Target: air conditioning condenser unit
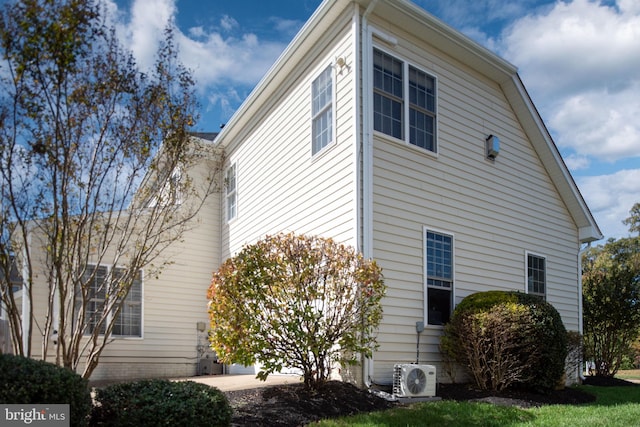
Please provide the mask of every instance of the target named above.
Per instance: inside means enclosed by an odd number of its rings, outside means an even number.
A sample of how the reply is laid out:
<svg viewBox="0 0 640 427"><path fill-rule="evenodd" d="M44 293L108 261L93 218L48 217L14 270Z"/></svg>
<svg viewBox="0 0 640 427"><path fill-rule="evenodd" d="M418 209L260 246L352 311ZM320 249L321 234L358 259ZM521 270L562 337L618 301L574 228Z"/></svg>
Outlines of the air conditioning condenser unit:
<svg viewBox="0 0 640 427"><path fill-rule="evenodd" d="M436 393L436 368L432 365L404 364L394 364L393 387L393 395L397 397L433 397Z"/></svg>

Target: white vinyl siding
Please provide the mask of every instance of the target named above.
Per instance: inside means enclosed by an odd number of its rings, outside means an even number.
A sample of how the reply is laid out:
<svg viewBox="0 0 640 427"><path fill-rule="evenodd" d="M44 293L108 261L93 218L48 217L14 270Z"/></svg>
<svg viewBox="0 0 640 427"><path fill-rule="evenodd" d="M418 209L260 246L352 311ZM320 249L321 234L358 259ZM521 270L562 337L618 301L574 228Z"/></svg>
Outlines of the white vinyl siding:
<svg viewBox="0 0 640 427"><path fill-rule="evenodd" d="M272 233L290 232L331 237L340 242L356 246L357 220L356 130L354 126L355 100L354 68L336 74L333 78L334 115L332 143L311 157L309 146L312 134L312 83L322 73L327 71L327 63L342 57L346 64L354 64L350 16L344 15L338 33L325 34L333 40L331 49L319 52L309 52L309 63L301 74L293 73L294 79L283 84L276 93L282 97L270 100L270 109L261 112L261 119L255 128L245 129L246 133L227 154L242 166L242 214L223 228L223 259L234 254L243 246Z"/></svg>
<svg viewBox="0 0 640 427"><path fill-rule="evenodd" d="M220 261L220 238L221 224L225 224L225 191L208 198L193 222L194 226L185 232L182 239L171 244L163 253L162 259L171 262L158 274L145 268L143 280L142 317L142 338L113 340L105 349L100 358L100 363L91 380L125 380L133 378L188 377L195 375L198 357L197 322L207 322L206 295L211 278L211 272L218 268ZM198 168L203 168L203 176L211 169L211 164L204 162ZM197 179L197 170L191 170L190 175ZM217 177L222 183L225 169ZM158 259L154 264L159 264L162 260Z"/></svg>
<svg viewBox="0 0 640 427"><path fill-rule="evenodd" d="M374 355L374 381L389 381L394 363L416 361L416 321L423 321L425 314L423 225L455 235L455 282L452 308L470 293L491 290L523 290L526 267L525 249L543 254L554 262L546 264L546 298L560 313L567 329L577 331L579 327L577 270L578 230L541 161L520 124L499 85L426 44L413 44L399 37L397 45L389 53L437 76L437 123L438 157L432 156L425 151L417 151L380 131L373 134L373 256L383 269L388 290L384 302L384 318L378 333L379 350ZM425 323L426 328L420 337L419 363L440 363L438 346L442 329ZM486 162L485 139L491 132L501 138L500 162ZM403 34L402 30L387 26L384 31L392 35Z"/></svg>
<svg viewBox="0 0 640 427"><path fill-rule="evenodd" d="M318 153L333 140L333 105L334 101L333 92L333 67L328 65L324 70L312 83L312 154Z"/></svg>

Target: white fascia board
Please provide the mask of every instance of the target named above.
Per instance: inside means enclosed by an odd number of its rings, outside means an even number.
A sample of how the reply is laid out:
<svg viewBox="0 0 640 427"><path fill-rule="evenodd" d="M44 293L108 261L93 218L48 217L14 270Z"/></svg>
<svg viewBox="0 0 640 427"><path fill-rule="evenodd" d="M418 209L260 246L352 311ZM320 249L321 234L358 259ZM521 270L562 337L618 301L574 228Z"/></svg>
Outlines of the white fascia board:
<svg viewBox="0 0 640 427"><path fill-rule="evenodd" d="M304 56L316 42L319 36L326 31L349 3L342 0L324 0L305 24L241 105L235 112L221 131L216 139L221 146L227 148L229 144L236 143L258 123L262 116L260 112L266 109L275 102L274 96L285 80L290 77L293 70L297 67ZM341 3L343 7L338 7Z"/></svg>

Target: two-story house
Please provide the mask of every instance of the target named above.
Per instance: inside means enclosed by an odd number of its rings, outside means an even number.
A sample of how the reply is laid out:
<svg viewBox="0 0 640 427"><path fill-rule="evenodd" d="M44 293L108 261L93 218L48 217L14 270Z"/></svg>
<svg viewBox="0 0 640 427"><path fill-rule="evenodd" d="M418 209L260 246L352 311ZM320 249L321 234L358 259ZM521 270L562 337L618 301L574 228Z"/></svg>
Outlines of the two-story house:
<svg viewBox="0 0 640 427"><path fill-rule="evenodd" d="M388 289L384 304L384 318L378 334L379 350L364 364L363 381L389 383L394 363L416 361L416 321L426 325L420 340L419 363L439 364L438 338L456 303L471 293L493 289L516 290L539 295L557 307L568 330L581 331L580 246L603 237L523 85L515 67L406 0L326 0L322 4L215 140L226 152L227 189L222 220L222 257L231 256L244 244L271 233L286 231L330 236L355 247L381 264Z"/></svg>
<svg viewBox="0 0 640 427"><path fill-rule="evenodd" d="M580 250L588 243L603 236L525 89L515 67L407 0L325 0L216 138L215 142L224 153L223 190L201 215L200 222L173 253L175 263L158 278L145 278L142 287L141 330L139 336L114 340L105 351L93 379L191 375L196 373L207 314L206 293L211 273L225 259L265 235L289 231L330 237L357 248L367 257L376 259L383 271L388 290L383 302L385 314L378 332L379 348L357 374L362 383L390 384L395 362L416 362L440 365L439 337L457 302L471 293L493 289L514 290L536 294L557 307L568 330L582 331ZM425 325L416 353L418 321Z"/></svg>

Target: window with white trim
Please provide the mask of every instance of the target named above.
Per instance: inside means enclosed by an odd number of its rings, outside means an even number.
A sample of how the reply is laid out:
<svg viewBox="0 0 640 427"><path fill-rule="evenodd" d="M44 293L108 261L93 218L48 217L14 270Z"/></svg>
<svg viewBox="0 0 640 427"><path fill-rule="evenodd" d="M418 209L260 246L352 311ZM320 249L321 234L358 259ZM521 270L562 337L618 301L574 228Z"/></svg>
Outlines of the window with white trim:
<svg viewBox="0 0 640 427"><path fill-rule="evenodd" d="M454 242L453 237L454 236L425 229L424 233L425 247L425 272L426 280L425 287L426 291L427 315L427 323L430 325L443 325L449 321L452 311L453 290L454 282Z"/></svg>
<svg viewBox="0 0 640 427"><path fill-rule="evenodd" d="M145 205L148 208L153 208L158 206L162 207L174 205L179 205L183 203L183 193L182 170L179 166L171 171L170 175L165 177L157 176L157 180L153 185L150 191L149 198Z"/></svg>
<svg viewBox="0 0 640 427"><path fill-rule="evenodd" d="M112 336L131 337L142 337L142 270L137 272L130 285L129 291L123 302L119 313L114 320L112 311L107 313L106 322L101 322L105 315L105 304L111 304L113 301L107 301L108 296L112 298L116 297L121 286L120 280L123 276L124 269L116 267L110 267L103 265L88 265L84 275L83 282L88 283L88 300L85 310L85 317L87 325L87 333L92 333L99 324L101 335L105 332L107 322L115 322L112 331Z"/></svg>
<svg viewBox="0 0 640 427"><path fill-rule="evenodd" d="M230 221L236 217L237 213L237 182L236 165L234 162L226 171L225 176L226 198L226 217L227 221Z"/></svg>
<svg viewBox="0 0 640 427"><path fill-rule="evenodd" d="M378 49L374 49L373 56L373 90L374 130L405 141L410 144L435 153L437 149L436 138L436 89L435 78L413 66Z"/></svg>
<svg viewBox="0 0 640 427"><path fill-rule="evenodd" d="M6 289L4 284L2 285L6 292L10 292L15 300L22 298L22 292L21 292L23 284L22 276L19 267L19 260L15 255L10 254L6 261L8 261L8 265L0 265L0 280L9 285ZM0 319L4 319L6 316L6 308L1 300L0 302ZM0 344L0 351L3 347ZM20 307L19 302L16 306Z"/></svg>
<svg viewBox="0 0 640 427"><path fill-rule="evenodd" d="M318 153L333 140L333 70L332 66L328 66L312 83L312 154Z"/></svg>
<svg viewBox="0 0 640 427"><path fill-rule="evenodd" d="M542 299L546 299L546 258L535 254L527 253L527 293L541 297Z"/></svg>

